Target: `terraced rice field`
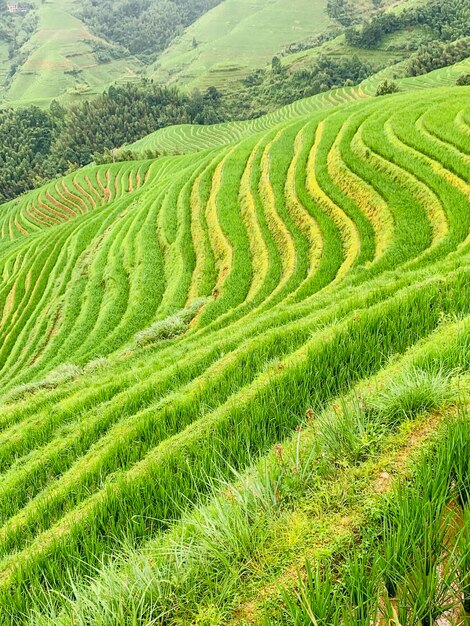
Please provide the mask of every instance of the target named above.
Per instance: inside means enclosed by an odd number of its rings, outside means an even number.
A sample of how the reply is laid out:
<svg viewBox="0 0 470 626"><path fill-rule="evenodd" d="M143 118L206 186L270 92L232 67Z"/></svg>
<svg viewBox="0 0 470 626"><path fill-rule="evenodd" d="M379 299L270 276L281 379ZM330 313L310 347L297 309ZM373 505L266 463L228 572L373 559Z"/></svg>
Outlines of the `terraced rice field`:
<svg viewBox="0 0 470 626"><path fill-rule="evenodd" d="M106 43L93 34L77 15L77 6L74 0L50 0L43 2L32 0L29 4L34 7L38 20L37 27L31 38L22 48L22 59L14 74L12 81L6 85L2 82L0 93L5 103L12 106L26 106L32 104L46 108L53 99L59 98L65 103L73 103L101 92L115 82L137 80L145 66L135 57L128 55L124 58L112 60L106 63L99 63L93 51L92 41ZM4 56L0 50L0 60Z"/></svg>
<svg viewBox="0 0 470 626"><path fill-rule="evenodd" d="M279 584L293 583L295 566L318 549L333 553L356 535L364 520L358 502L335 487L337 479L356 486L355 498L373 498L376 471L403 472L403 460L455 412L456 402L468 403L470 284L470 95L467 89L453 87L354 102L315 113L304 111L277 125L256 126L237 143L238 126L227 127L231 143L219 147L201 141L198 152L153 160L86 168L3 206L0 213L0 383L0 615L4 624L243 624L294 623L276 613ZM397 416L353 461L338 464L327 497L318 485L317 422L333 411L333 422L341 417L338 400L376 406L385 391L418 372L427 379L445 378L447 410L426 391L427 402ZM357 485L356 462L375 461ZM224 518L230 531L223 535L214 520Z"/></svg>
<svg viewBox="0 0 470 626"><path fill-rule="evenodd" d="M159 151L165 154L177 154L197 151L238 141L257 133L265 132L284 122L309 114L329 109L356 100L369 97L360 87L343 87L300 100L258 118L246 121L221 123L210 126L183 124L161 129L127 146L132 151L143 154L146 150Z"/></svg>
<svg viewBox="0 0 470 626"><path fill-rule="evenodd" d="M468 59L457 64L431 72L424 76L395 79L395 74L403 73L403 63L388 67L367 79L357 86L338 88L297 101L259 118L238 122L221 123L210 126L184 124L161 129L127 146L135 153L143 156L147 150L157 151L163 154L182 154L224 145L270 130L282 123L294 120L300 116L331 110L337 107L354 101L358 101L375 96L379 84L385 80L396 80L401 91L407 92L429 88L448 87L453 86L461 75L470 72L470 60Z"/></svg>
<svg viewBox="0 0 470 626"><path fill-rule="evenodd" d="M361 85L363 91L369 95L374 95L379 84L386 79L396 81L400 89L404 91L410 91L428 88L451 86L455 85L458 78L464 74L469 73L470 69L470 59L468 58L458 63L436 70L424 75L413 77L395 78L401 75L406 67L407 61L388 67L365 80Z"/></svg>

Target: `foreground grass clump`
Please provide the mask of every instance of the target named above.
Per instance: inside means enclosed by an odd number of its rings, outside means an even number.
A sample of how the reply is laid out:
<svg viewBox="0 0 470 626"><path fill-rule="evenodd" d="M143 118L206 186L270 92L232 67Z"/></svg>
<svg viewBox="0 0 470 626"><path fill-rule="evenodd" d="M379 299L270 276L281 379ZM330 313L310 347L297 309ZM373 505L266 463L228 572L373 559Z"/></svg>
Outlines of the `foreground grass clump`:
<svg viewBox="0 0 470 626"><path fill-rule="evenodd" d="M306 565L306 577L299 578L299 588L295 595L284 591L286 624L343 624L374 623L379 619L402 625L421 624L429 626L445 615L455 623L459 623L468 607L468 563L470 552L468 540L468 506L462 508L456 505L456 487L451 478L456 471L468 487L470 480L469 469L461 466L462 452L470 448L470 417L465 413L450 420L438 438L417 462L411 478L398 484L383 500L372 524L363 534L360 544L336 559Z"/></svg>
<svg viewBox="0 0 470 626"><path fill-rule="evenodd" d="M432 372L415 369L409 372L405 372L400 379L391 382L389 386L379 394L373 405L373 409L379 414L391 425L404 419L444 406L449 397L448 381L449 377L443 371Z"/></svg>
<svg viewBox="0 0 470 626"><path fill-rule="evenodd" d="M254 121L237 144L238 125L226 128L231 144L153 161L123 162L83 169L2 207L0 219L0 472L0 623L21 625L104 626L211 624L311 623L313 611L319 623L368 624L381 616L405 624L437 619L453 602L446 591L458 585L466 603L468 558L459 539L469 500L467 434L452 417L468 399L470 287L469 265L468 93L456 88L390 96L304 116ZM426 492L416 473L407 469L423 448L448 439L441 432L448 420L454 424L449 463L436 464ZM296 573L307 558L310 564L299 586ZM440 492L434 482L447 471L449 478ZM395 477L401 486L390 495Z"/></svg>

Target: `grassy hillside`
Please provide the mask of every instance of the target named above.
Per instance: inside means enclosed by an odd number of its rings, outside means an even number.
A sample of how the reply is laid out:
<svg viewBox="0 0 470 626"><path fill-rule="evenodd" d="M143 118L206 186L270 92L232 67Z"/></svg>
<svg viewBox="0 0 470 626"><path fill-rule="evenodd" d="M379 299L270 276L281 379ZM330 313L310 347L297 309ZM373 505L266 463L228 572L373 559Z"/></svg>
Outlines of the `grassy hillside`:
<svg viewBox="0 0 470 626"><path fill-rule="evenodd" d="M78 5L75 0L48 0L44 2L33 2L39 21L36 31L22 49L26 58L4 94L6 104L12 105L29 104L47 104L53 99L63 95L68 102L97 93L117 80L133 80L144 66L135 58L129 57L99 64L93 49L93 42L99 42L106 47L106 42L94 36L86 26L74 14Z"/></svg>
<svg viewBox="0 0 470 626"><path fill-rule="evenodd" d="M158 81L173 83L187 87L204 89L213 84L223 90L235 88L236 83L252 71L271 62L273 56L279 54L290 44L307 41L343 28L337 21L329 18L326 10L327 0L298 0L288 3L277 0L269 2L262 0L225 0L219 6L214 8L188 28L162 55L156 62L149 76ZM286 56L286 63L295 68L298 64L298 57L306 59L308 63L320 53L339 55L353 54L358 52L344 49L343 36L323 46L315 47L311 51ZM355 0L351 5L358 18L369 18L377 9L371 0ZM364 51L364 58L381 61L399 60L407 52L379 53ZM391 6L410 5L404 0L383 0L380 8L385 9Z"/></svg>
<svg viewBox="0 0 470 626"><path fill-rule="evenodd" d="M96 35L79 17L80 0L48 1L32 0L33 10L27 15L37 17L37 24L27 42L16 50L14 59L8 59L8 43L0 43L0 98L4 105L16 106L29 104L48 105L52 99L59 98L66 104L89 98L117 82L130 81L145 76L159 83L177 85L190 90L196 87L203 90L214 85L223 91L236 92L248 75L269 66L274 55L281 55L283 67L291 74L303 69L312 69L312 64L322 55L332 59L343 60L356 56L363 62L377 68L395 64L407 58L412 50L429 37L428 29L417 26L387 35L376 49L352 47L346 43L343 24L327 16L327 0L295 0L288 4L279 0L224 0L193 23L162 52L153 66L144 65L159 54L160 48L151 54L148 49L153 31L145 32L146 52L139 59L121 47ZM350 5L350 11L357 23L385 9L400 13L403 8L423 3L406 0L382 0L379 7L376 0L355 0ZM110 20L111 30L120 42L119 33L127 40L128 33L124 27L120 33L119 20ZM105 25L105 12L97 10L100 17L97 23ZM17 64L19 69L10 77L12 66ZM23 18L16 16L15 22L19 28ZM133 45L137 45L140 39L132 37ZM272 109L263 105L260 110Z"/></svg>
<svg viewBox="0 0 470 626"><path fill-rule="evenodd" d="M6 0L0 0L0 27L4 28L0 45L0 98L4 104L15 106L28 104L47 105L54 99L60 98L65 104L93 96L116 82L131 81L142 76L144 70L181 30L219 0L202 0L168 3L157 0L149 4L130 0L94 3L83 0L32 0L29 4L31 9L26 13L8 13Z"/></svg>
<svg viewBox="0 0 470 626"><path fill-rule="evenodd" d="M221 4L204 15L185 31L147 74L158 81L166 83L176 75L179 83L202 87L233 79L271 60L272 56L286 45L327 31L333 24L326 14L326 0L296 0L287 5L279 0L270 1L262 0L224 0ZM6 103L15 106L32 103L45 106L54 98L61 97L66 102L73 102L101 91L116 81L132 80L144 73L145 65L129 54L105 63L100 63L95 49L97 45L105 49L110 49L108 42L96 36L77 16L79 5L78 0L49 0L45 2L33 1L34 10L39 19L36 31L22 49L22 62L12 81L8 81L1 94ZM7 46L3 49L0 41L0 77L8 72ZM369 0L363 0L359 5L368 5Z"/></svg>
<svg viewBox="0 0 470 626"><path fill-rule="evenodd" d="M193 87L206 87L213 84L220 85L221 81L232 80L266 63L284 46L309 36L322 33L332 24L326 13L326 0L296 0L288 5L280 0L269 2L262 0L227 0L210 11L189 28L185 32L159 59L151 76L158 80L162 79L175 80Z"/></svg>
<svg viewBox="0 0 470 626"><path fill-rule="evenodd" d="M315 564L326 556L339 568L348 548L383 544L365 533L386 524L386 494L427 446L437 445L453 480L439 502L449 503L459 488L458 512L463 520L470 484L465 421L452 442L446 428L469 403L470 94L468 88L445 87L342 103L363 93L348 91L323 95L334 107L311 110L307 101L248 127L227 126L224 142L179 127L183 142L196 140L187 155L85 168L0 207L0 400L2 404L0 423L0 615L4 623L23 624L299 624L310 592L294 595L306 556ZM438 587L428 586L418 599L404 593L400 622L415 606L443 613L445 603ZM459 619L466 578L463 557L450 586ZM340 588L338 606L353 612L350 623L358 624L358 601ZM374 578L381 594L391 572L386 566ZM433 572L437 572L442 546L433 540ZM431 489L430 509L438 520L437 499Z"/></svg>

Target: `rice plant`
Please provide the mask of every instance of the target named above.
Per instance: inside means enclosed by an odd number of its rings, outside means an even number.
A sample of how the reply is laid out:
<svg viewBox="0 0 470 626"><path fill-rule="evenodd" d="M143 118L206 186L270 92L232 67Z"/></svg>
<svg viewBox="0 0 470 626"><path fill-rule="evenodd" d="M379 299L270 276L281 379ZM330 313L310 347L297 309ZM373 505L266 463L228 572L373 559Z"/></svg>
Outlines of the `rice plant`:
<svg viewBox="0 0 470 626"><path fill-rule="evenodd" d="M343 592L343 618L345 623L353 623L363 626L376 622L379 614L379 600L380 568L378 562L370 558L370 554L358 552L352 555L346 555L342 576L341 585Z"/></svg>
<svg viewBox="0 0 470 626"><path fill-rule="evenodd" d="M214 128L177 128L161 133L169 140L198 148L189 154L85 168L2 206L0 222L0 623L33 624L243 623L262 623L262 606L277 596L279 620L297 623L367 624L392 606L404 622L432 623L454 603L453 588L459 583L468 607L466 536L449 546L447 530L456 528L451 507L467 508L470 490L467 421L451 418L456 404L468 401L469 310L468 95L464 90L438 90L330 107L361 94L345 89L329 95L329 108L317 108L318 99L257 120ZM443 454L410 472L404 470L407 451L427 442L446 420L453 425ZM310 547L315 554L298 582L298 593L278 599L276 582L304 561ZM406 477L390 496L393 472Z"/></svg>
<svg viewBox="0 0 470 626"><path fill-rule="evenodd" d="M463 607L466 614L470 613L470 507L465 507L463 514L463 521L461 533L460 533L458 538L459 580L462 592Z"/></svg>
<svg viewBox="0 0 470 626"><path fill-rule="evenodd" d="M460 512L452 504L455 493L450 468L458 457L456 442L464 435L468 446L470 439L467 417L458 416L447 425L437 441L420 456L411 479L398 484L391 495L386 497L381 506L378 521L372 518L370 527L366 527L359 544L346 553L336 555L336 559L328 564L326 581L320 577L320 565L307 565L307 579L300 578L297 592L282 591L290 624L316 624L318 608L325 605L332 609L326 623L361 624L377 623L380 618L404 626L419 624L429 626L442 616L459 609L461 605L468 611L468 565L470 549L468 539L468 508ZM331 608L327 601L334 597ZM333 566L337 570L333 577Z"/></svg>
<svg viewBox="0 0 470 626"><path fill-rule="evenodd" d="M339 590L335 584L330 563L318 563L314 566L307 561L305 571L306 576L299 579L299 591L294 595L283 590L283 599L286 605L286 611L293 626L308 626L312 624L318 626L325 626L339 623L341 598Z"/></svg>

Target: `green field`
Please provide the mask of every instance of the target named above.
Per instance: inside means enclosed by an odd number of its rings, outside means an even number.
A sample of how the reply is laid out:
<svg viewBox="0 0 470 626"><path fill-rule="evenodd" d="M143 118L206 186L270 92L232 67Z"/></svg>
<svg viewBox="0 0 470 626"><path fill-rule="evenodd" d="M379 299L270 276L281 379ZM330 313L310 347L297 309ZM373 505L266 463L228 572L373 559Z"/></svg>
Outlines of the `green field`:
<svg viewBox="0 0 470 626"><path fill-rule="evenodd" d="M158 60L150 76L158 80L176 81L191 87L206 87L214 84L220 86L223 81L231 81L257 67L264 65L281 49L288 44L325 31L332 24L326 13L326 0L297 0L287 5L281 0L274 0L270 2L263 0L226 0L192 25ZM195 38L197 46L193 47L193 38Z"/></svg>
<svg viewBox="0 0 470 626"><path fill-rule="evenodd" d="M115 81L136 79L144 66L135 58L130 57L103 64L98 64L89 42L98 39L74 14L77 5L75 0L47 0L41 3L37 2L38 28L24 48L27 53L27 59L20 67L6 93L4 103L11 106L32 104L47 105L52 99L60 97L66 102L73 102L100 92Z"/></svg>
<svg viewBox="0 0 470 626"><path fill-rule="evenodd" d="M373 607L357 598L372 580L384 612L386 591L394 584L402 626L413 623L413 610L443 612L449 599L434 578L412 596L412 585L421 573L401 562L360 574L356 551L391 550L383 524L412 524L405 500L420 492L421 469L406 483L424 450L435 450L436 468L427 510L438 520L450 506L461 520L452 554L460 554L470 483L468 444L470 289L470 89L444 86L462 72L462 66L399 83L410 92L374 99L375 83L325 94L295 104L259 120L212 127L173 127L139 144L186 154L85 168L3 205L0 211L0 520L0 624L72 625L217 624L309 624L320 603L304 567L307 557L314 567L327 557L340 614L328 624L356 624L373 622ZM467 588L468 554L464 550L447 591L459 621ZM387 494L393 488L403 500L403 520L388 513ZM432 540L431 573L442 572L444 545ZM352 578L334 573L353 566L362 583L348 596ZM436 479L445 473L454 478L439 492ZM428 545L416 529L415 548Z"/></svg>
<svg viewBox="0 0 470 626"><path fill-rule="evenodd" d="M290 44L297 43L338 28L339 24L328 17L326 10L327 0L299 0L289 3L278 0L226 0L191 25L161 56L146 74L157 81L183 86L188 89L196 88L203 89L213 85L222 90L235 89L238 82L256 68L264 67L271 62L273 56L283 53L284 48ZM344 45L344 35L332 41L307 51L285 56L284 64L294 69L310 63L319 53L335 56L345 56L357 54L372 62L389 64L404 58L407 52L386 52L388 42L384 42L383 50L353 50ZM370 0L358 0L353 3L355 8L365 18L369 18L375 6ZM410 3L405 0L382 0L381 9L407 7ZM418 33L406 33L407 39L418 37Z"/></svg>

